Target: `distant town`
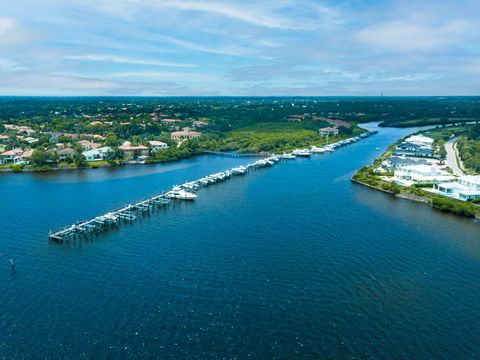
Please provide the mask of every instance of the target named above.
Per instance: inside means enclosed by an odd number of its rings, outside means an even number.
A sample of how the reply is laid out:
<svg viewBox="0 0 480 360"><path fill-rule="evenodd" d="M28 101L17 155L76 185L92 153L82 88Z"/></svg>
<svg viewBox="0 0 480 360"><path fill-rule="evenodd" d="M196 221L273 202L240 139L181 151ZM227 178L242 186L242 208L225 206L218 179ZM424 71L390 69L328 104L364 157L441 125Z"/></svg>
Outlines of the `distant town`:
<svg viewBox="0 0 480 360"><path fill-rule="evenodd" d="M23 111L22 115L0 120L0 171L41 171L76 168L91 168L124 164L140 164L173 161L199 154L205 151L252 153L272 153L290 150L300 146L323 145L363 132L354 122L337 119L335 113L328 113L328 117L306 112L292 114L298 108L305 110L304 102L276 105L279 113L278 121L259 121L256 114L243 117L247 109L259 107L249 101L233 101L215 103L200 111L198 103L159 104L145 113L146 104L124 103L106 104L102 101L88 104L88 109L80 101L73 110L66 106L60 111L63 103L50 100L31 110L30 116ZM284 113L284 105L292 109ZM221 105L223 110L218 115L217 110ZM256 110L260 115L268 110ZM85 112L78 115L77 111Z"/></svg>

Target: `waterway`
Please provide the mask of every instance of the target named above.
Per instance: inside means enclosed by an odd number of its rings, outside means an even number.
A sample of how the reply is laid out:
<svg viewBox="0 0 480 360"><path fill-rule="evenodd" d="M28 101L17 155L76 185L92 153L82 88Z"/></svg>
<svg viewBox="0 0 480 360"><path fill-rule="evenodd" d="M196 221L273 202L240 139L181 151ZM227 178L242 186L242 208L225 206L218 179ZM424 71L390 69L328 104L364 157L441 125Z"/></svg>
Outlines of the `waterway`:
<svg viewBox="0 0 480 360"><path fill-rule="evenodd" d="M13 359L224 358L331 358L462 359L480 357L480 225L466 219L441 213L421 204L403 200L349 182L356 169L372 162L389 145L412 129L381 129L379 134L327 154L289 161L200 190L195 203L180 203L157 214L75 246L60 246L47 242L48 231L107 211L167 189L173 185L253 160L205 156L170 164L37 174L0 174L0 358ZM15 272L11 271L9 259L15 260Z"/></svg>

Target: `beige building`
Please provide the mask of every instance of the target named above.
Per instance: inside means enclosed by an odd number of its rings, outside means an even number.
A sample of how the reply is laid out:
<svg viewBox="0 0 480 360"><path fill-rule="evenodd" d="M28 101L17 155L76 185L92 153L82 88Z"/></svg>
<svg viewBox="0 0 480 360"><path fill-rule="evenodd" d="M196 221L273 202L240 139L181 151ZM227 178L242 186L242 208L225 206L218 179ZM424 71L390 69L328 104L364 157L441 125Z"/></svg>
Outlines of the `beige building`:
<svg viewBox="0 0 480 360"><path fill-rule="evenodd" d="M193 131L189 128L183 128L183 130L181 131L172 132L171 134L171 138L175 140L182 140L196 138L201 136L201 133L199 132Z"/></svg>
<svg viewBox="0 0 480 360"><path fill-rule="evenodd" d="M129 159L141 157L148 157L149 155L149 148L143 145L132 145L130 142L126 141L119 148L123 153L123 155L125 159Z"/></svg>

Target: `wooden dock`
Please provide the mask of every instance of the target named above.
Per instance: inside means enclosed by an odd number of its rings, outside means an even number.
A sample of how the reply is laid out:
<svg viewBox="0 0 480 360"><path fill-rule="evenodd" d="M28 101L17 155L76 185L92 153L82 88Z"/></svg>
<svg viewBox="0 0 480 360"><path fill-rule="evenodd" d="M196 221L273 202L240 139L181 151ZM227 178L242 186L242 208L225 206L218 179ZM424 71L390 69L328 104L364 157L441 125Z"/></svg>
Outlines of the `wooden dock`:
<svg viewBox="0 0 480 360"><path fill-rule="evenodd" d="M85 221L80 221L74 224L55 231L50 231L48 237L52 242L63 243L75 242L89 237L96 236L100 233L106 232L123 224L132 222L142 216L150 213L159 208L165 208L172 202L172 198L187 200L197 197L193 194L200 188L208 186L212 184L224 181L234 176L246 174L252 170L272 166L283 159L296 159L290 154L277 155L257 154L244 154L213 152L207 152L219 155L237 157L263 157L247 165L241 165L225 171L212 174L199 179L175 186L170 190L132 204L127 205L122 208L107 213ZM335 147L345 145L357 141L374 134L374 132L368 132L358 136L329 145ZM178 197L178 193L183 191L191 196L189 197Z"/></svg>
<svg viewBox="0 0 480 360"><path fill-rule="evenodd" d="M167 197L165 193L142 200L136 203L128 205L122 208L105 214L86 221L81 221L77 223L49 233L49 239L55 242L62 243L78 240L107 231L122 224L134 221L138 217L150 212L157 208L164 207L170 204L171 199Z"/></svg>
<svg viewBox="0 0 480 360"><path fill-rule="evenodd" d="M230 152L214 151L210 151L206 150L202 153L206 154L222 156L226 157L239 158L243 157L247 158L262 157L268 157L273 155L274 154L265 152L257 153L244 153Z"/></svg>

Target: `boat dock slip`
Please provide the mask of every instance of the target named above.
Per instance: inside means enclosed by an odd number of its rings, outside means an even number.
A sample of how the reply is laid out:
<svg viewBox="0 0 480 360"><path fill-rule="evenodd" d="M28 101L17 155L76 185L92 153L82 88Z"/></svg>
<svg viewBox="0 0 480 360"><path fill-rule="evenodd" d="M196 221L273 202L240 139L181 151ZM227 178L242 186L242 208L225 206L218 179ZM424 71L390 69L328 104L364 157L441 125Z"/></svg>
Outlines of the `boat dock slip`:
<svg viewBox="0 0 480 360"><path fill-rule="evenodd" d="M274 154L264 152L258 153L240 153L232 152L214 151L210 151L206 150L202 152L205 154L217 155L221 156L237 158L244 157L267 157L272 155Z"/></svg>
<svg viewBox="0 0 480 360"><path fill-rule="evenodd" d="M123 224L132 222L144 215L149 214L156 209L167 207L173 200L193 200L197 197L196 193L200 188L224 181L234 176L238 176L246 174L251 171L259 168L273 166L281 160L294 159L298 156L304 157L317 153L319 154L334 151L335 148L355 142L377 132L366 132L361 135L330 144L321 149L314 146L310 149L297 149L289 153L285 153L281 155L271 155L246 165L241 165L225 171L212 174L196 180L187 182L181 185L175 186L170 190L132 204L129 204L120 209L113 211L107 213L85 221L80 221L74 224L55 231L50 231L48 236L51 241L62 243L67 243L72 242L93 236L106 232Z"/></svg>

